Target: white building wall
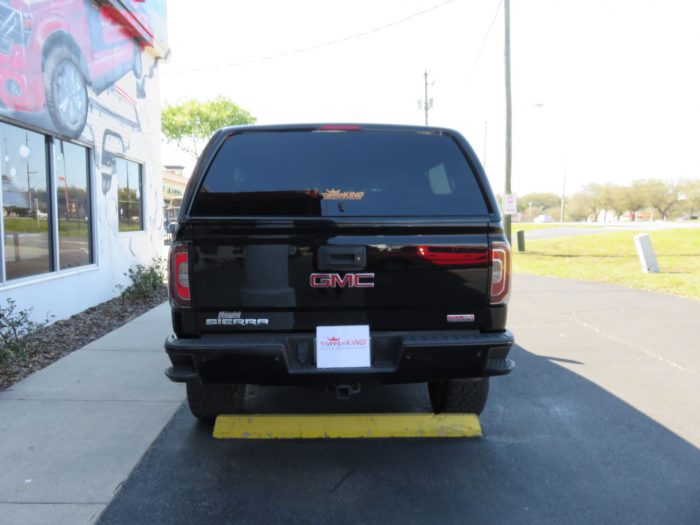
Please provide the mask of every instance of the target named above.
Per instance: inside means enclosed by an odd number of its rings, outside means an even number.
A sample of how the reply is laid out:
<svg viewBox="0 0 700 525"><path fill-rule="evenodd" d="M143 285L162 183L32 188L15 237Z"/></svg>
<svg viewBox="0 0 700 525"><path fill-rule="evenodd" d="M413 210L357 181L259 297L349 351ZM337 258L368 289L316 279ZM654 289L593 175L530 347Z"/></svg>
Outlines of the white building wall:
<svg viewBox="0 0 700 525"><path fill-rule="evenodd" d="M126 273L130 267L138 263L148 264L153 258L164 255L163 206L161 157L161 133L158 60L152 49L146 48L141 53L143 72L139 79L131 70L98 95L92 90L88 91L90 102L86 125L76 142L90 148L91 166L92 219L94 264L71 269L0 282L0 305L5 308L8 297L15 300L19 309L32 309L32 320L40 321L50 315L54 321L65 318L118 295L117 285L128 283ZM143 164L143 232L119 232L118 190L117 177L109 158L114 155ZM0 113L6 123L25 127L51 136L51 123L46 114L37 113L37 118L21 116L22 120L10 111Z"/></svg>

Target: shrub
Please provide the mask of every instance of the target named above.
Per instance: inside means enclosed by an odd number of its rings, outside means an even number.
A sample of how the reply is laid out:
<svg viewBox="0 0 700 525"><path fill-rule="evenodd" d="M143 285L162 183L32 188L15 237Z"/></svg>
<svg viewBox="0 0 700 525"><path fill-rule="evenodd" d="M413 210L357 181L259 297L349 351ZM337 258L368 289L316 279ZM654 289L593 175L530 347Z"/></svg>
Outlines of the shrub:
<svg viewBox="0 0 700 525"><path fill-rule="evenodd" d="M165 259L161 257L154 257L149 264L138 264L130 268L124 275L128 276L131 283L127 286L119 285L117 287L125 298L137 298L142 299L149 298L162 288L164 284L165 274Z"/></svg>
<svg viewBox="0 0 700 525"><path fill-rule="evenodd" d="M38 329L48 323L49 317L43 322L35 322L29 319L32 309L18 309L15 301L9 298L7 300L7 307L0 306L0 366L5 365L12 359L22 359L26 357L31 341L31 335Z"/></svg>

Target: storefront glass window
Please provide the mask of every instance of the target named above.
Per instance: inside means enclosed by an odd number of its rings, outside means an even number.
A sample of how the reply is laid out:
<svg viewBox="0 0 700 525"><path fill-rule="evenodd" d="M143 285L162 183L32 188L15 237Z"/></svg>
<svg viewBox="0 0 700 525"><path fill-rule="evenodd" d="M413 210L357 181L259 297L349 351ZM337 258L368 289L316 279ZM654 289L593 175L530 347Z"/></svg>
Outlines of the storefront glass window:
<svg viewBox="0 0 700 525"><path fill-rule="evenodd" d="M55 140L55 162L58 229L59 268L63 269L90 264L92 263L91 222L88 149L71 143Z"/></svg>
<svg viewBox="0 0 700 525"><path fill-rule="evenodd" d="M119 231L136 231L143 230L142 175L141 165L137 163L123 159L115 159L119 186L118 191L118 195Z"/></svg>
<svg viewBox="0 0 700 525"><path fill-rule="evenodd" d="M47 150L45 136L0 122L0 172L2 176L3 238L3 254L6 280L45 273L52 270L50 215L48 187Z"/></svg>

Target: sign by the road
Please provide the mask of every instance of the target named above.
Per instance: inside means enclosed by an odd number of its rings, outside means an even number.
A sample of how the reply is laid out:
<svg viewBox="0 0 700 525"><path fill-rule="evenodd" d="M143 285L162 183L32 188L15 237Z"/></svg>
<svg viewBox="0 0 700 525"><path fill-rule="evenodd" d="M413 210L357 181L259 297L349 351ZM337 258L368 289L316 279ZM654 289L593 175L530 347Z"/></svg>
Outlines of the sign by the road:
<svg viewBox="0 0 700 525"><path fill-rule="evenodd" d="M515 194L505 194L503 198L502 208L504 215L513 215L517 214L517 199Z"/></svg>

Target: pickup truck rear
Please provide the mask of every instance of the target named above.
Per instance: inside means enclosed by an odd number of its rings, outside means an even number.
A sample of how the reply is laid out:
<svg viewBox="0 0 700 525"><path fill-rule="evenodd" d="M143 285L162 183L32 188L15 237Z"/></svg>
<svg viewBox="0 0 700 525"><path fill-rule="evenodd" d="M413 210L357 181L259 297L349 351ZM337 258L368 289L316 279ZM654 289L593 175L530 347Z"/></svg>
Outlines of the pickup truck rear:
<svg viewBox="0 0 700 525"><path fill-rule="evenodd" d="M470 146L458 132L441 128L368 125L305 125L297 126L255 126L224 128L214 135L199 160L184 196L170 252L170 292L174 333L164 344L173 366L165 372L172 381L186 382L191 412L203 420L242 409L244 385L320 384L334 387L341 396L359 391L361 384L426 382L435 411L481 412L486 402L489 376L509 374L514 365L507 357L514 340L505 323L510 285L510 248L504 237L501 216L486 177Z"/></svg>

